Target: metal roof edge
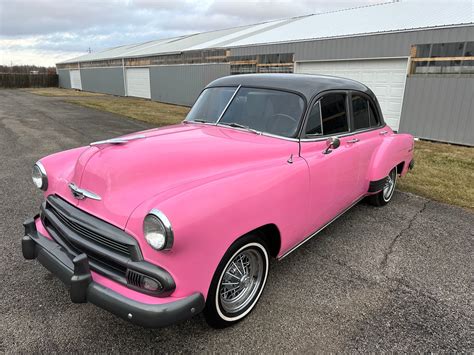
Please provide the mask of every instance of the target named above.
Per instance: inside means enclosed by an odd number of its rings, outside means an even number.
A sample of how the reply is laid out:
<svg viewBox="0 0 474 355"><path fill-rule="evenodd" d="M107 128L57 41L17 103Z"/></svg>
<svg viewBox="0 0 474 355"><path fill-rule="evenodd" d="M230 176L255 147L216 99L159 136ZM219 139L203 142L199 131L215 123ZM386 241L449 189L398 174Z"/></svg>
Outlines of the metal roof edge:
<svg viewBox="0 0 474 355"><path fill-rule="evenodd" d="M474 22L470 22L468 23L464 23L448 25L433 26L425 27L411 28L399 30L394 30L375 32L360 33L337 36L321 37L310 38L290 40L286 41L264 42L252 44L248 44L232 46L230 45L225 48L229 49L271 45L287 44L318 41L335 39L339 39L357 37L373 36L378 35L400 33L420 31L434 30L443 29L467 27L474 26Z"/></svg>

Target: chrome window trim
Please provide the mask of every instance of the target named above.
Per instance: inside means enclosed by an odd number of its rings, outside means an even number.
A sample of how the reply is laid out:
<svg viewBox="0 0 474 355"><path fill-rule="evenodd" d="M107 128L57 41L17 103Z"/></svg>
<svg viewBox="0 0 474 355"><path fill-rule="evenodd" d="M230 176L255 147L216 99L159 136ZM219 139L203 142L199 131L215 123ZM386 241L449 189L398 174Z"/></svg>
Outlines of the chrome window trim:
<svg viewBox="0 0 474 355"><path fill-rule="evenodd" d="M234 86L219 86L205 87L199 94L191 107L191 109L192 109L200 97L206 90L214 88L235 88L235 90L228 102L224 108L222 113L220 115L216 122L198 122L191 120L187 120L187 115L188 117L190 110L188 113L185 118L181 122L186 124L189 123L200 124L211 125L215 126L220 119L223 114L227 109L227 108L241 86L242 85L240 85L236 87Z"/></svg>
<svg viewBox="0 0 474 355"><path fill-rule="evenodd" d="M342 94L346 95L345 99L346 107L346 112L348 127L348 132L342 132L339 134L334 134L324 135L324 129L322 123L322 117L321 105L320 103L321 123L323 134L318 136L318 138L302 138L306 136L305 132L306 126L308 121L311 109L307 109L307 111L303 118L303 120L299 134L300 141L312 140L326 139L329 137L342 136L352 131L351 122L351 116L348 98L349 98L350 90L344 89L336 89L332 90L328 90L320 92L313 96L308 107L312 108L315 103L319 101L325 96L331 94Z"/></svg>
<svg viewBox="0 0 474 355"><path fill-rule="evenodd" d="M174 234L173 229L171 223L165 214L161 211L155 208L154 208L146 215L152 215L156 217L162 222L166 232L166 240L165 245L162 250L161 248L159 251L167 250L171 249L174 243Z"/></svg>
<svg viewBox="0 0 474 355"><path fill-rule="evenodd" d="M343 134L329 135L323 136L325 137L319 136L320 137L314 139L310 138L302 138L301 137L300 142L309 142L324 141L328 139L326 138L332 137L336 137L340 138L342 137L346 137L358 134L377 130L386 127L386 123L384 125L366 129L362 130L347 132Z"/></svg>
<svg viewBox="0 0 474 355"><path fill-rule="evenodd" d="M350 93L350 102L351 116L351 120L353 120L352 100L352 96L354 95L363 97L368 101L369 121L369 126L370 124L370 120L371 112L370 107L372 106L373 109L376 113L378 117L379 125L371 127L368 128L372 129L384 127L386 126L385 120L384 122L383 117L381 110L379 110L379 107L369 95L363 92L360 92L355 90L351 90ZM366 128L362 128L362 129L355 130L352 132L359 132L367 130Z"/></svg>
<svg viewBox="0 0 474 355"><path fill-rule="evenodd" d="M243 85L239 85L234 92L230 99L226 105L218 118L215 123L216 127L226 112L228 108L233 101L238 92L242 86Z"/></svg>

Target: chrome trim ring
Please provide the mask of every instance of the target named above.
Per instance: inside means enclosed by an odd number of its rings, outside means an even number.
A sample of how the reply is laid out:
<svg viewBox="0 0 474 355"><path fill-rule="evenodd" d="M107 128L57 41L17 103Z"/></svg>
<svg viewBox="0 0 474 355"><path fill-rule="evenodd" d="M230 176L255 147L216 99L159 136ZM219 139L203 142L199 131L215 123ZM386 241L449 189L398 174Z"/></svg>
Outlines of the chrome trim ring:
<svg viewBox="0 0 474 355"><path fill-rule="evenodd" d="M235 314L246 308L255 298L264 278L265 267L263 257L261 253L254 249L246 249L235 256L226 269L219 286L219 291L220 303L224 311L230 314Z"/></svg>
<svg viewBox="0 0 474 355"><path fill-rule="evenodd" d="M397 175L396 174L396 168L394 168L389 174L387 177L387 181L382 192L384 201L386 202L390 201L390 200L393 195L395 188Z"/></svg>
<svg viewBox="0 0 474 355"><path fill-rule="evenodd" d="M173 229L171 223L165 214L161 211L157 209L152 209L148 214L154 215L156 217L162 222L166 232L166 240L165 245L162 250L167 250L171 249L174 243L174 234Z"/></svg>
<svg viewBox="0 0 474 355"><path fill-rule="evenodd" d="M47 174L46 170L43 165L40 161L37 161L34 166L33 169L34 169L35 165L40 170L41 176L42 184L40 188L41 190L46 191L48 187L48 181Z"/></svg>

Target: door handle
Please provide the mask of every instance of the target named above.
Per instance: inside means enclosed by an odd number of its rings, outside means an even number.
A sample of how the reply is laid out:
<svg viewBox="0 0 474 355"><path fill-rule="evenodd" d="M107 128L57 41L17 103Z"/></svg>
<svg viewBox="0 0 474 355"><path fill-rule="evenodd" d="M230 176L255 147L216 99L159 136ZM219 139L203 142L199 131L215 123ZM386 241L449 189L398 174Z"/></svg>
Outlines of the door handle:
<svg viewBox="0 0 474 355"><path fill-rule="evenodd" d="M378 134L383 135L385 135L389 132L387 131L382 131Z"/></svg>
<svg viewBox="0 0 474 355"><path fill-rule="evenodd" d="M354 139L348 140L347 143L356 143L360 141L359 139L355 138Z"/></svg>

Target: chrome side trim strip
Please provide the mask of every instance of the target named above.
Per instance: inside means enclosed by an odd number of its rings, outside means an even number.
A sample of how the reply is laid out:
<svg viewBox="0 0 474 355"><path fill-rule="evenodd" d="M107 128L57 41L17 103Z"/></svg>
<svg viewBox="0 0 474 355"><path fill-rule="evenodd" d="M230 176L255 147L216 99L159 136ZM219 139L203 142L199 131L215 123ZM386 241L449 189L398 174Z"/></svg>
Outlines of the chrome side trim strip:
<svg viewBox="0 0 474 355"><path fill-rule="evenodd" d="M315 232L307 237L302 241L288 251L280 257L279 256L278 260L281 260L287 256L302 245L318 234L328 226L331 224L346 212L349 210L358 203L365 197L365 195L359 198L335 217Z"/></svg>

